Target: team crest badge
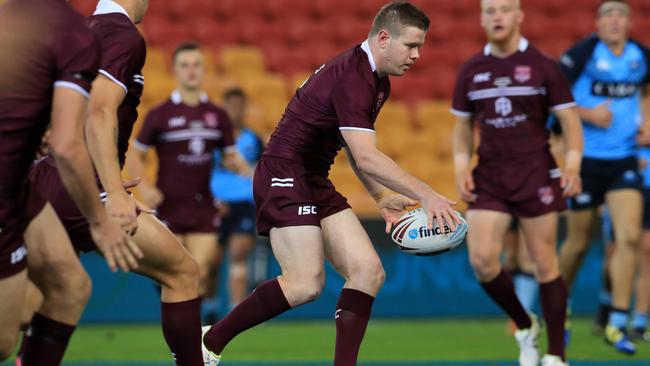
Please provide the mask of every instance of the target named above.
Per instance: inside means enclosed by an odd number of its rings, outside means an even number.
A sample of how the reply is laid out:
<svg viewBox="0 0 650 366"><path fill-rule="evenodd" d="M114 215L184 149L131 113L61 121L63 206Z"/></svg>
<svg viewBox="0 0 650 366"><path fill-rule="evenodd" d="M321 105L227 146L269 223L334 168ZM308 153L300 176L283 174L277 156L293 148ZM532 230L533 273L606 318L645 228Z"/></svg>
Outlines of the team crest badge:
<svg viewBox="0 0 650 366"><path fill-rule="evenodd" d="M523 83L531 79L531 75L532 71L530 66L516 66L514 72L514 79L518 81L519 83Z"/></svg>
<svg viewBox="0 0 650 366"><path fill-rule="evenodd" d="M204 114L204 119L207 126L207 127L212 128L216 128L218 124L218 122L216 114L212 112L208 112Z"/></svg>
<svg viewBox="0 0 650 366"><path fill-rule="evenodd" d="M552 189L553 188L549 186L539 187L538 192L539 198L542 203L546 205L549 205L553 203L554 199L554 194Z"/></svg>

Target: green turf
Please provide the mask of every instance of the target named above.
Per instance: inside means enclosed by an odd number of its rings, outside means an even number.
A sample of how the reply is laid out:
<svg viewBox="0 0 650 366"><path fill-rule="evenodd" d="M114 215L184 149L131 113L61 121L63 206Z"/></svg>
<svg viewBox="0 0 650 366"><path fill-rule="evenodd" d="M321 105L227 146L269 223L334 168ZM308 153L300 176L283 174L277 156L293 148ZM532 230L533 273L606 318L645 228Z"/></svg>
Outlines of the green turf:
<svg viewBox="0 0 650 366"><path fill-rule="evenodd" d="M504 322L500 320L378 320L370 323L361 351L360 360L366 362L447 361L479 361L502 360L515 361L517 352L513 338L506 334ZM228 346L223 357L229 361L312 361L319 362L331 360L334 337L334 321L328 322L273 322L256 328L239 336ZM94 361L126 361L130 364L137 362L169 362L170 357L158 325L143 325L139 326L119 325L82 326L75 333L66 356L67 362ZM650 344L641 344L637 355L632 358L617 354L599 338L591 335L588 320L575 320L573 324L572 342L568 356L573 360L606 360L610 361L641 360L650 365Z"/></svg>

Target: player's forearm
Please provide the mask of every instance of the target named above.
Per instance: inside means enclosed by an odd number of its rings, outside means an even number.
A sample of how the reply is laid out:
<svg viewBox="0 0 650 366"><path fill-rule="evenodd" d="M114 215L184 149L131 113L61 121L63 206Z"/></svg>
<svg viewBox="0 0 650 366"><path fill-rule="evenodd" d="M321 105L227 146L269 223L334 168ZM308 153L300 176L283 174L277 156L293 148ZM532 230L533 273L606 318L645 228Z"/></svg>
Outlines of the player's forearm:
<svg viewBox="0 0 650 366"><path fill-rule="evenodd" d="M458 121L457 122L454 129L453 138L453 143L454 163L456 174L462 173L463 175L469 168L473 146L473 139L471 125L471 121L463 119Z"/></svg>
<svg viewBox="0 0 650 366"><path fill-rule="evenodd" d="M372 180L393 191L414 199L422 200L426 193L432 190L427 184L411 175L406 172L387 156L378 150L374 150L376 151L363 154L363 156L355 158L356 165L361 173L366 175Z"/></svg>
<svg viewBox="0 0 650 366"><path fill-rule="evenodd" d="M68 192L84 216L91 225L95 225L102 221L106 215L105 211L99 200L99 193L93 173L91 161L85 146L83 143L72 143L65 146L55 145L51 146L52 154L55 159L61 179ZM84 141L80 137L77 141Z"/></svg>
<svg viewBox="0 0 650 366"><path fill-rule="evenodd" d="M390 190L383 185L379 183L368 175L361 171L357 165L357 164L349 149L346 149L346 155L348 159L350 165L353 170L358 178L372 197L378 200L385 194Z"/></svg>
<svg viewBox="0 0 650 366"><path fill-rule="evenodd" d="M560 121L562 127L564 140L565 152L565 170L568 171L579 172L582 158L583 146L583 134L582 127L578 113L574 107L556 112L557 116Z"/></svg>
<svg viewBox="0 0 650 366"><path fill-rule="evenodd" d="M252 176L253 168L249 166L245 159L237 152L233 151L225 154L223 162L225 168L236 173L240 175L248 176Z"/></svg>
<svg viewBox="0 0 650 366"><path fill-rule="evenodd" d="M120 171L117 148L118 125L116 112L107 108L99 108L91 111L86 130L86 135L89 147L89 151L103 187L105 191L109 194L123 190Z"/></svg>
<svg viewBox="0 0 650 366"><path fill-rule="evenodd" d="M589 108L577 107L578 116L580 120L593 125L597 127L604 128L610 128L610 123L599 122L602 120L595 115L595 110Z"/></svg>

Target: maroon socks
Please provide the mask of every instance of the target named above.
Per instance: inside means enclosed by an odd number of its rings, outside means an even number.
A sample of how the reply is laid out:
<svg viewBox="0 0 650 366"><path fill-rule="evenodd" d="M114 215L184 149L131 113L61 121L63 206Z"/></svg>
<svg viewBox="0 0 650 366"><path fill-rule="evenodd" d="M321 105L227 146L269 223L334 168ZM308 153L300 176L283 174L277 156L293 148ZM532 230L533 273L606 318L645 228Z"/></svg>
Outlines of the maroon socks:
<svg viewBox="0 0 650 366"><path fill-rule="evenodd" d="M201 341L200 302L200 298L172 303L161 302L162 329L164 337L178 366L200 366L204 365L202 356Z"/></svg>
<svg viewBox="0 0 650 366"><path fill-rule="evenodd" d="M486 292L504 311L515 323L519 329L526 329L531 327L532 323L530 317L518 299L515 292L513 282L509 274L502 269L496 278L488 282L480 283L483 288Z"/></svg>
<svg viewBox="0 0 650 366"><path fill-rule="evenodd" d="M204 337L204 343L209 350L217 354L221 354L226 345L237 335L253 327L279 315L291 308L276 278L260 284L251 295L233 309L229 314L216 324L212 326L210 330Z"/></svg>
<svg viewBox="0 0 650 366"><path fill-rule="evenodd" d="M547 283L540 284L540 298L545 322L547 327L548 347L548 353L565 359L564 348L564 337L566 313L567 293L567 289L561 275L558 278Z"/></svg>
<svg viewBox="0 0 650 366"><path fill-rule="evenodd" d="M60 365L69 341L75 329L75 325L70 325L59 322L46 317L36 312L32 319L31 324L26 333L26 338L22 358L22 366L53 366Z"/></svg>
<svg viewBox="0 0 650 366"><path fill-rule="evenodd" d="M360 345L364 336L370 315L374 297L357 290L344 288L339 298L335 314L336 328L336 343L334 361L334 366L352 366L356 365L357 358L359 351Z"/></svg>

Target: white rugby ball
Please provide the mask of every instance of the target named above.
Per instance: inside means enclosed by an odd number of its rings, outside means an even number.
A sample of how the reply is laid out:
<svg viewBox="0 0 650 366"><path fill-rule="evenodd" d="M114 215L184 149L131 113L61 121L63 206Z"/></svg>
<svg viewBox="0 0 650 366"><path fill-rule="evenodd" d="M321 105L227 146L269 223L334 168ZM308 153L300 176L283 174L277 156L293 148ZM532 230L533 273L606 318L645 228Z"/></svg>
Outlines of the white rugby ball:
<svg viewBox="0 0 650 366"><path fill-rule="evenodd" d="M455 248L459 246L463 241L467 233L468 227L467 223L460 213L456 212L461 222L453 232L447 224L442 230L438 227L436 219L433 222L433 229L428 229L428 218L426 213L422 207L409 212L400 218L393 226L391 234L392 239L399 249L406 253L422 256L428 256L440 254Z"/></svg>

